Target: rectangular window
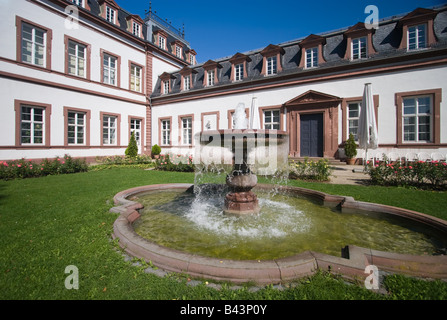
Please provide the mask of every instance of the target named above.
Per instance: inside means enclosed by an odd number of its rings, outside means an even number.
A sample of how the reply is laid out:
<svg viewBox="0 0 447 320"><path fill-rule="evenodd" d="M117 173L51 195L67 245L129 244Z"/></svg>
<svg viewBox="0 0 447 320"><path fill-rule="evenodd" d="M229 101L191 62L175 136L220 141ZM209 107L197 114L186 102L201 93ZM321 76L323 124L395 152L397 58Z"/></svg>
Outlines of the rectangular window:
<svg viewBox="0 0 447 320"><path fill-rule="evenodd" d="M68 120L67 137L68 141L67 141L69 145L85 145L86 125L86 114L79 112L72 112L70 111L66 114L68 115L67 120Z"/></svg>
<svg viewBox="0 0 447 320"><path fill-rule="evenodd" d="M171 125L170 120L162 120L161 123L161 141L162 145L170 145L171 143Z"/></svg>
<svg viewBox="0 0 447 320"><path fill-rule="evenodd" d="M190 54L190 62L193 66L195 63L195 59L194 55Z"/></svg>
<svg viewBox="0 0 447 320"><path fill-rule="evenodd" d="M176 56L180 58L182 58L182 51L181 47L177 46L176 47Z"/></svg>
<svg viewBox="0 0 447 320"><path fill-rule="evenodd" d="M129 138L131 134L133 131L137 144L137 146L140 147L141 145L141 137L142 133L141 128L141 120L137 119L131 119L130 124L130 133Z"/></svg>
<svg viewBox="0 0 447 320"><path fill-rule="evenodd" d="M264 112L264 129L272 129L279 130L280 128L280 110L267 110L265 111Z"/></svg>
<svg viewBox="0 0 447 320"><path fill-rule="evenodd" d="M244 75L244 64L238 64L234 66L235 70L235 81L239 81L243 79Z"/></svg>
<svg viewBox="0 0 447 320"><path fill-rule="evenodd" d="M33 64L42 67L46 67L46 42L47 32L39 28L26 23L22 23L21 38L21 61L27 63Z"/></svg>
<svg viewBox="0 0 447 320"><path fill-rule="evenodd" d="M266 71L267 69L267 75L273 75L277 73L277 57L275 56L271 56L273 57L268 57L266 60L267 66Z"/></svg>
<svg viewBox="0 0 447 320"><path fill-rule="evenodd" d="M23 105L25 106L21 106L21 136L20 138L21 144L30 144L43 145L44 141L45 115L45 109L38 107Z"/></svg>
<svg viewBox="0 0 447 320"><path fill-rule="evenodd" d="M361 103L359 102L353 102L348 104L348 137L351 133L354 137L354 141L358 141L358 134L359 120L361 107Z"/></svg>
<svg viewBox="0 0 447 320"><path fill-rule="evenodd" d="M107 6L106 7L106 20L114 24L115 24L115 18L116 14L115 10Z"/></svg>
<svg viewBox="0 0 447 320"><path fill-rule="evenodd" d="M142 82L141 84L142 76L142 68L138 66L131 64L130 76L130 90L140 92L142 92Z"/></svg>
<svg viewBox="0 0 447 320"><path fill-rule="evenodd" d="M367 38L365 37L361 37L363 38L352 39L352 60L367 58Z"/></svg>
<svg viewBox="0 0 447 320"><path fill-rule="evenodd" d="M209 86L213 86L215 82L215 70L210 70L208 71L207 72L207 85Z"/></svg>
<svg viewBox="0 0 447 320"><path fill-rule="evenodd" d="M116 85L117 59L117 58L105 53L104 52L103 65L103 83L109 84L112 85Z"/></svg>
<svg viewBox="0 0 447 320"><path fill-rule="evenodd" d="M84 0L72 0L73 3L79 6L84 7Z"/></svg>
<svg viewBox="0 0 447 320"><path fill-rule="evenodd" d="M69 40L68 45L68 72L69 74L81 77L86 77L86 66L87 46L77 43L73 41Z"/></svg>
<svg viewBox="0 0 447 320"><path fill-rule="evenodd" d="M412 26L408 28L408 47L407 45L408 50L414 50L419 49L426 48L426 26L427 25L423 24L422 25Z"/></svg>
<svg viewBox="0 0 447 320"><path fill-rule="evenodd" d="M169 80L167 80L163 82L163 94L168 94L169 92L169 86L170 88Z"/></svg>
<svg viewBox="0 0 447 320"><path fill-rule="evenodd" d="M432 112L433 112L431 96L424 96L420 97L403 98L403 137L404 142L431 142L432 138Z"/></svg>
<svg viewBox="0 0 447 320"><path fill-rule="evenodd" d="M191 145L192 143L192 118L188 117L189 118L182 118L182 141L183 145Z"/></svg>
<svg viewBox="0 0 447 320"><path fill-rule="evenodd" d="M116 140L117 126L117 117L113 116L103 116L103 144L106 145L116 145L117 139Z"/></svg>
<svg viewBox="0 0 447 320"><path fill-rule="evenodd" d="M183 89L186 90L190 90L191 86L191 77L189 76L185 76L184 78L184 82Z"/></svg>
<svg viewBox="0 0 447 320"><path fill-rule="evenodd" d="M165 43L166 43L166 39L163 37L159 35L158 38L158 44L160 48L164 49L166 48Z"/></svg>
<svg viewBox="0 0 447 320"><path fill-rule="evenodd" d="M133 26L132 30L133 34L139 37L140 37L140 25L137 23L133 22Z"/></svg>
<svg viewBox="0 0 447 320"><path fill-rule="evenodd" d="M318 65L318 49L316 46L315 48L307 49L306 50L306 68L310 68L317 67Z"/></svg>

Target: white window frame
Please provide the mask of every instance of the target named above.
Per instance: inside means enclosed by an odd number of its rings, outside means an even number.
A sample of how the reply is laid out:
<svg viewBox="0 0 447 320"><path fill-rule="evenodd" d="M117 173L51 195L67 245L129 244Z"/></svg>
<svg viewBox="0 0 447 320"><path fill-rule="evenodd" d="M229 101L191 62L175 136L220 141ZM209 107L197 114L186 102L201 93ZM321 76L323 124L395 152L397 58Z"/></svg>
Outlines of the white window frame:
<svg viewBox="0 0 447 320"><path fill-rule="evenodd" d="M84 45L71 40L68 40L68 74L84 78L88 77L87 76L87 46ZM83 57L80 57L80 48L82 48L83 53ZM71 51L71 49L74 50L74 55ZM74 65L70 63L74 60ZM74 68L74 72L70 71ZM83 66L81 69L81 64ZM82 75L81 70L83 73Z"/></svg>
<svg viewBox="0 0 447 320"><path fill-rule="evenodd" d="M117 68L118 58L114 56L104 53L103 62L103 83L116 86L117 84L117 72L118 72ZM112 66L112 61L114 66L113 68Z"/></svg>
<svg viewBox="0 0 447 320"><path fill-rule="evenodd" d="M165 50L166 48L166 38L160 35L158 35L158 45L160 48Z"/></svg>
<svg viewBox="0 0 447 320"><path fill-rule="evenodd" d="M177 45L175 46L176 50L176 56L180 58L182 58L182 48L179 46Z"/></svg>
<svg viewBox="0 0 447 320"><path fill-rule="evenodd" d="M352 101L354 102L349 102L347 108L347 134L349 138L350 133L352 133L355 141L358 141L358 131L359 121L361 109L361 101ZM355 105L356 107L357 105L357 112L358 112L357 116L351 116L350 107Z"/></svg>
<svg viewBox="0 0 447 320"><path fill-rule="evenodd" d="M21 37L21 61L27 63L35 65L42 67L46 67L47 41L47 31L27 23L23 22L22 24ZM31 35L31 39L24 38L25 28L30 28L31 33L27 33ZM29 52L31 54L25 54L25 52ZM42 41L38 41L39 37ZM25 50L28 48L30 50ZM38 55L41 54L41 57ZM40 33L42 36L40 37Z"/></svg>
<svg viewBox="0 0 447 320"><path fill-rule="evenodd" d="M170 85L170 81L168 80L164 81L163 82L163 94L167 94L169 93Z"/></svg>
<svg viewBox="0 0 447 320"><path fill-rule="evenodd" d="M141 35L141 27L139 23L133 22L132 29L132 33L136 36L140 37Z"/></svg>
<svg viewBox="0 0 447 320"><path fill-rule="evenodd" d="M20 139L21 145L45 145L45 112L46 112L45 108L29 105L22 105L20 109ZM24 136L24 131L29 130L29 136ZM25 114L29 114L29 119L25 119ZM29 113L27 112L25 113L25 109L29 109ZM37 132L41 132L41 135L36 135ZM24 141L24 139L29 139L29 142ZM37 139L41 139L41 142L35 142L39 140ZM41 120L37 119L41 116ZM37 114L41 112L41 115ZM35 111L39 110L39 112Z"/></svg>
<svg viewBox="0 0 447 320"><path fill-rule="evenodd" d="M266 58L266 75L273 75L277 74L277 65L278 61L277 60L277 56L271 56Z"/></svg>
<svg viewBox="0 0 447 320"><path fill-rule="evenodd" d="M161 120L161 145L162 145L166 146L171 144L171 121L168 119L165 119Z"/></svg>
<svg viewBox="0 0 447 320"><path fill-rule="evenodd" d="M103 140L103 145L117 145L118 119L116 116L106 115L104 115L102 120Z"/></svg>
<svg viewBox="0 0 447 320"><path fill-rule="evenodd" d="M183 86L183 90L186 91L190 90L191 86L191 77L189 74L188 76L184 76L183 81L184 81Z"/></svg>
<svg viewBox="0 0 447 320"><path fill-rule="evenodd" d="M215 83L215 70L208 70L207 73L207 86L213 86Z"/></svg>
<svg viewBox="0 0 447 320"><path fill-rule="evenodd" d="M114 24L116 24L116 10L108 6L106 6L106 20Z"/></svg>
<svg viewBox="0 0 447 320"><path fill-rule="evenodd" d="M67 145L86 145L86 113L82 112L72 111L68 110L67 115ZM70 132L73 132L74 136L70 137ZM80 137L82 137L82 141L79 140Z"/></svg>
<svg viewBox="0 0 447 320"><path fill-rule="evenodd" d="M191 65L194 65L195 63L195 56L191 54L190 55L189 59L190 57L190 61Z"/></svg>
<svg viewBox="0 0 447 320"><path fill-rule="evenodd" d="M139 66L132 64L131 63L130 80L130 90L138 92L142 92L142 68Z"/></svg>
<svg viewBox="0 0 447 320"><path fill-rule="evenodd" d="M433 97L430 95L422 95L420 96L402 97L402 137L403 143L429 143L433 142L433 110ZM429 117L428 125L429 127L429 131L423 133L428 133L430 137L427 141L427 139L420 139L420 126L425 124L420 122L422 117ZM429 113L423 112L419 112L419 99L424 99L429 98ZM413 113L406 112L405 104L406 100L414 100L414 104L415 112ZM414 131L407 134L414 134L414 139L407 138L406 133L406 127L414 126ZM409 125L405 123L407 119L414 119L414 123Z"/></svg>
<svg viewBox="0 0 447 320"><path fill-rule="evenodd" d="M84 8L84 0L72 0L72 1L74 4Z"/></svg>
<svg viewBox="0 0 447 320"><path fill-rule="evenodd" d="M134 133L138 148L140 152L141 143L142 131L142 124L140 119L131 119L130 122L130 133L129 137L131 136L132 132Z"/></svg>
<svg viewBox="0 0 447 320"><path fill-rule="evenodd" d="M316 47L312 48L306 49L306 68L313 68L318 67L318 47Z"/></svg>
<svg viewBox="0 0 447 320"><path fill-rule="evenodd" d="M243 80L244 76L244 64L242 63L235 65L234 69L235 75L235 81L239 81Z"/></svg>
<svg viewBox="0 0 447 320"><path fill-rule="evenodd" d="M368 54L368 38L366 37L360 37L351 40L351 46L352 58L350 59L355 60L366 59Z"/></svg>
<svg viewBox="0 0 447 320"><path fill-rule="evenodd" d="M182 145L192 145L192 117L183 117L182 119L181 117L182 141Z"/></svg>
<svg viewBox="0 0 447 320"><path fill-rule="evenodd" d="M269 130L280 130L281 121L281 116L280 109L273 109L269 110L264 110L263 115L264 119L264 129ZM277 117L278 121L274 121L275 117ZM270 117L270 121L266 121L269 119Z"/></svg>
<svg viewBox="0 0 447 320"><path fill-rule="evenodd" d="M410 51L414 50L425 49L427 46L427 24L421 24L417 25L409 26L407 32L407 50ZM410 44L410 42L413 37L415 42L414 44ZM424 39L423 43L419 43L421 42L421 37ZM422 32L424 33L421 36L421 29L423 28Z"/></svg>

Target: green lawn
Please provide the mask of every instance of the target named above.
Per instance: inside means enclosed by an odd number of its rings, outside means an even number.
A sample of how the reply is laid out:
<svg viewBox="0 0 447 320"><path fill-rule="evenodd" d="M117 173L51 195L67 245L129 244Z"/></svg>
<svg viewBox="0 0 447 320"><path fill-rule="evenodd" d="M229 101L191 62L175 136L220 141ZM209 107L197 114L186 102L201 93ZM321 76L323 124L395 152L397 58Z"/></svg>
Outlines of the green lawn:
<svg viewBox="0 0 447 320"><path fill-rule="evenodd" d="M194 174L151 171L123 167L100 171L22 180L0 181L0 299L297 299L447 299L447 285L438 281L422 281L394 275L386 280L390 295L379 295L365 289L361 286L346 284L339 278L323 273L301 280L295 287L284 290L276 290L270 286L255 292L246 287L234 291L225 286L219 292L204 283L194 287L187 284L186 276L174 275L162 278L144 272L144 267L135 266L124 260L115 243L111 240L112 226L117 215L109 213L114 195L121 190L146 184L194 182ZM290 184L337 194L349 195L364 201L371 201L400 206L434 215L446 219L447 193L391 188L346 186L294 181ZM79 290L69 290L65 289L65 267L75 265L79 270Z"/></svg>

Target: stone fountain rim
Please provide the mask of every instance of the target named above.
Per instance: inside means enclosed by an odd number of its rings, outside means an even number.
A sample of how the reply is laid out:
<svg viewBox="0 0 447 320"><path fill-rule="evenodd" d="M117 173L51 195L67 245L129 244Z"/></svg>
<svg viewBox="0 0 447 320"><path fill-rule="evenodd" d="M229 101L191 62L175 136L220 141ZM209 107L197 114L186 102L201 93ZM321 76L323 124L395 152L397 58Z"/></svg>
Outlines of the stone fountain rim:
<svg viewBox="0 0 447 320"><path fill-rule="evenodd" d="M127 253L138 258L142 258L159 268L169 272L185 273L195 277L238 283L243 283L252 281L258 284L270 284L285 282L314 274L318 270L327 270L339 274L348 279L364 279L370 274L365 272L366 265L376 265L379 270L395 273L402 273L418 277L442 279L447 279L447 256L424 256L404 254L374 250L351 245L347 245L343 250L343 257L338 257L313 251L307 251L284 258L272 260L235 260L206 257L165 247L139 236L135 231L132 225L140 216L139 211L143 208L142 204L128 199L133 196L152 191L170 189L189 189L193 184L174 183L142 186L121 191L114 198L115 206L109 212L121 214L114 223L112 236ZM298 187L280 186L280 190L294 193L315 198L323 202L325 206L341 208L342 212L369 211L379 212L409 219L434 228L447 235L447 221L415 211L379 204L356 201L351 197L331 195L318 191ZM256 189L271 188L271 185L259 184Z"/></svg>

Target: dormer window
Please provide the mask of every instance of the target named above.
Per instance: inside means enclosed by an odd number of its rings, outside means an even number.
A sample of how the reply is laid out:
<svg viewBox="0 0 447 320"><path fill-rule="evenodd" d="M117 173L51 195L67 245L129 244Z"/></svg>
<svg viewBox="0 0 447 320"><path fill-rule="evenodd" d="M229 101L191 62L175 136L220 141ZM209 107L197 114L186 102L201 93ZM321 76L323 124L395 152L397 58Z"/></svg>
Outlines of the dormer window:
<svg viewBox="0 0 447 320"><path fill-rule="evenodd" d="M251 62L252 60L246 55L240 53L236 53L229 61L232 65L231 70L231 80L234 81L240 81L247 77L247 62Z"/></svg>
<svg viewBox="0 0 447 320"><path fill-rule="evenodd" d="M137 15L130 15L126 17L127 25L127 31L140 38L143 38L142 31L142 27L144 23L144 21Z"/></svg>
<svg viewBox="0 0 447 320"><path fill-rule="evenodd" d="M120 8L116 3L114 0L98 0L98 2L100 6L100 16L109 22L118 26L120 25L118 19L118 11ZM85 0L83 1L86 2Z"/></svg>
<svg viewBox="0 0 447 320"><path fill-rule="evenodd" d="M166 42L168 37L168 34L162 30L160 29L154 32L154 43L160 48L164 50L167 50L166 46Z"/></svg>
<svg viewBox="0 0 447 320"><path fill-rule="evenodd" d="M206 86L213 86L217 84L218 82L217 69L221 69L222 67L220 64L214 61L210 60L209 60L203 65L204 73L204 81L203 85Z"/></svg>
<svg viewBox="0 0 447 320"><path fill-rule="evenodd" d="M260 53L263 57L263 67L260 75L265 75L267 76L276 74L282 71L281 59L281 55L285 53L284 49L276 45L271 44L261 51Z"/></svg>
<svg viewBox="0 0 447 320"><path fill-rule="evenodd" d="M376 29L366 29L364 22L360 22L350 28L343 34L347 40L347 47L345 57L345 59L352 60L366 59L376 53L372 41L372 36Z"/></svg>
<svg viewBox="0 0 447 320"><path fill-rule="evenodd" d="M164 73L160 75L161 85L161 94L166 95L164 94L169 94L172 88L171 85L171 79L175 79L175 77L169 73L165 72Z"/></svg>
<svg viewBox="0 0 447 320"><path fill-rule="evenodd" d="M402 40L399 49L406 49L409 51L427 48L437 42L434 33L433 22L437 12L431 9L418 8L400 19L399 24L402 28Z"/></svg>
<svg viewBox="0 0 447 320"><path fill-rule="evenodd" d="M172 49L172 53L177 57L181 59L183 58L183 43L177 40L171 43Z"/></svg>
<svg viewBox="0 0 447 320"><path fill-rule="evenodd" d="M197 73L198 72L192 69L187 66L185 66L181 71L180 69L181 81L181 86L180 90L183 91L187 91L191 89L192 87L192 75L193 73Z"/></svg>
<svg viewBox="0 0 447 320"><path fill-rule="evenodd" d="M186 61L188 61L191 65L195 65L196 63L196 59L195 57L197 53L196 54L195 50L191 49L186 51L185 50L186 56Z"/></svg>
<svg viewBox="0 0 447 320"><path fill-rule="evenodd" d="M299 67L308 69L309 68L313 68L317 67L325 62L322 54L323 50L323 46L325 43L325 38L317 35L311 34L300 42L299 44L301 48L302 52Z"/></svg>

